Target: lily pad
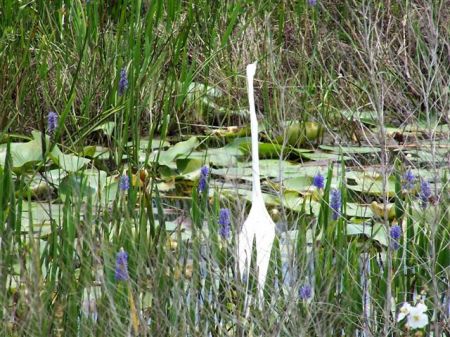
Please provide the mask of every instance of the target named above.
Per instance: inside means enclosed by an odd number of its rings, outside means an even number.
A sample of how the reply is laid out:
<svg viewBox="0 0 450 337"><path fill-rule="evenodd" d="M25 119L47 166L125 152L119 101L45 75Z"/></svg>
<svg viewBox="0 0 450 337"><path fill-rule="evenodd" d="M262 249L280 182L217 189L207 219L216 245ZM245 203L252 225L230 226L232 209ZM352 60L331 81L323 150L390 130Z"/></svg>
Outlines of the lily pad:
<svg viewBox="0 0 450 337"><path fill-rule="evenodd" d="M38 162L42 161L42 144L40 138L35 138L29 142L11 143L10 145L12 164L13 170L18 171L25 171L29 169ZM0 147L0 165L3 166L6 158L7 144L2 144Z"/></svg>
<svg viewBox="0 0 450 337"><path fill-rule="evenodd" d="M279 157L283 148L282 145L281 145L274 143L267 143L259 142L258 144L259 154L260 158L270 158ZM247 140L249 141L243 142L240 144L240 148L244 153L245 154L250 154L251 152L251 140Z"/></svg>
<svg viewBox="0 0 450 337"><path fill-rule="evenodd" d="M320 145L319 147L323 150L329 151L338 154L342 153L345 154L364 154L377 153L381 151L381 149L376 147L371 147L363 146L359 147L337 146Z"/></svg>
<svg viewBox="0 0 450 337"><path fill-rule="evenodd" d="M310 189L311 189L312 179L312 177L304 176L298 176L300 177L290 178L283 180L283 185L284 185L286 189L295 191L300 192L304 192Z"/></svg>
<svg viewBox="0 0 450 337"><path fill-rule="evenodd" d="M199 144L197 137L192 137L185 141L177 143L172 147L165 151L159 152L159 158L158 163L161 165L165 165L173 168L175 166L176 169L175 159L182 158L187 158ZM158 157L158 152L153 152L150 160L155 161Z"/></svg>
<svg viewBox="0 0 450 337"><path fill-rule="evenodd" d="M348 189L352 190L356 192L364 193L377 196L381 196L383 193L383 183L382 179L375 179L368 177L358 178L354 179L357 185L347 184ZM390 177L387 181L386 192L389 197L393 197L395 194L395 181L393 177Z"/></svg>
<svg viewBox="0 0 450 337"><path fill-rule="evenodd" d="M318 161L324 160L333 161L348 160L352 158L348 156L341 156L340 154L328 153L316 151L317 152L307 153L303 152L299 153L301 157L311 160Z"/></svg>
<svg viewBox="0 0 450 337"><path fill-rule="evenodd" d="M112 136L113 132L114 132L115 124L113 121L108 121L106 122L101 124L94 128L92 131L102 131L105 135L110 136Z"/></svg>
<svg viewBox="0 0 450 337"><path fill-rule="evenodd" d="M385 228L383 224L376 223L372 226L371 224L367 223L357 224L353 223L349 223L347 226L347 235L363 235L373 240L377 241L384 246L388 246L388 241Z"/></svg>
<svg viewBox="0 0 450 337"><path fill-rule="evenodd" d="M54 163L58 165L62 169L68 172L77 172L90 162L90 160L86 158L70 154L65 154L59 151L59 149L55 148L56 151L53 151L50 155L50 157Z"/></svg>

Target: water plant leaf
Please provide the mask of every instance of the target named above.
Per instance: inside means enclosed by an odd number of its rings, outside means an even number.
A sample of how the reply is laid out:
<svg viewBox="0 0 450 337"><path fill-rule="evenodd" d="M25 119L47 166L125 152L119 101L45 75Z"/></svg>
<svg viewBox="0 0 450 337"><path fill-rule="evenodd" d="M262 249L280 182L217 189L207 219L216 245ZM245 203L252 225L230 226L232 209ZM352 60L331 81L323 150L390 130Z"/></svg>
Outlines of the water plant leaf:
<svg viewBox="0 0 450 337"><path fill-rule="evenodd" d="M240 149L235 147L230 146L226 146L221 148L212 148L205 151L199 152L201 151L195 151L190 154L189 158L196 159L201 159L205 164L210 165L221 167L229 167L237 165L238 161L238 157L242 156L242 153Z"/></svg>
<svg viewBox="0 0 450 337"><path fill-rule="evenodd" d="M198 138L194 136L187 140L177 143L166 151L160 151L158 164L165 165L173 168L175 165L174 160L180 158L187 158L192 152L199 144ZM157 156L157 152L153 152L151 156L152 161L156 160Z"/></svg>
<svg viewBox="0 0 450 337"><path fill-rule="evenodd" d="M258 146L260 158L275 158L279 157L283 148L282 145L275 143L267 143L259 142ZM251 150L251 142L249 141L244 141L240 143L240 148L244 154L250 154Z"/></svg>
<svg viewBox="0 0 450 337"><path fill-rule="evenodd" d="M369 238L378 242L384 246L388 246L388 241L385 228L383 224L379 223L375 223L373 226L369 223L347 223L347 235L363 235Z"/></svg>
<svg viewBox="0 0 450 337"><path fill-rule="evenodd" d="M358 147L340 146L319 145L321 146L318 147L324 150L329 151L338 154L342 153L345 154L362 154L377 153L381 151L381 149L377 147L362 146Z"/></svg>
<svg viewBox="0 0 450 337"><path fill-rule="evenodd" d="M33 234L38 234L42 236L49 234L51 232L50 219L50 213L52 219L58 223L61 215L62 215L62 205L53 203L49 205L49 202L32 202L25 204L21 214L22 222L22 231L28 232L30 221L33 225L35 233Z"/></svg>
<svg viewBox="0 0 450 337"><path fill-rule="evenodd" d="M92 130L93 131L100 131L104 133L104 134L108 136L112 136L115 126L115 122L111 121L107 121L99 125Z"/></svg>
<svg viewBox="0 0 450 337"><path fill-rule="evenodd" d="M98 198L113 200L111 199L111 191L104 191L105 187L109 186L106 172L95 169L88 169L81 172L71 173L62 179L59 188L59 194L63 202L69 196L78 198L80 200L87 200L88 196L92 197L94 201ZM109 196L109 198L104 197Z"/></svg>
<svg viewBox="0 0 450 337"><path fill-rule="evenodd" d="M300 192L305 192L309 190L312 190L311 183L312 185L312 177L308 176L300 176L298 177L285 179L283 182L284 187L288 190Z"/></svg>
<svg viewBox="0 0 450 337"><path fill-rule="evenodd" d="M348 160L352 158L344 155L342 156L339 154L329 153L317 151L311 153L299 152L300 156L306 159L317 161L326 160L333 161Z"/></svg>
<svg viewBox="0 0 450 337"><path fill-rule="evenodd" d="M31 168L35 164L43 160L42 153L42 147L40 138L35 138L28 142L19 142L10 144L12 164L13 171L25 171ZM2 144L0 147L0 165L3 166L5 162L6 154L7 144Z"/></svg>
<svg viewBox="0 0 450 337"><path fill-rule="evenodd" d="M368 110L364 111L346 110L341 110L340 112L342 116L346 118L351 121L352 121L356 120L368 125L376 126L379 124L378 120L378 116L376 111Z"/></svg>
<svg viewBox="0 0 450 337"><path fill-rule="evenodd" d="M90 162L90 160L86 158L78 156L71 154L65 154L60 151L55 147L55 149L50 155L50 157L54 163L58 165L62 169L68 172L77 172Z"/></svg>
<svg viewBox="0 0 450 337"><path fill-rule="evenodd" d="M161 139L154 137L156 138L153 138L150 145L151 145L151 149L153 150L161 148L166 148L170 147L171 144L167 141L162 141ZM144 137L139 139L139 149L142 150L147 150L149 146L149 139ZM134 143L130 140L127 144L128 148L134 146ZM145 154L144 152L144 156L145 158Z"/></svg>
<svg viewBox="0 0 450 337"><path fill-rule="evenodd" d="M347 202L346 205L346 210L345 215L349 217L358 218L372 218L374 214L373 213L370 207L371 206L358 204L357 203Z"/></svg>
<svg viewBox="0 0 450 337"><path fill-rule="evenodd" d="M275 195L270 194L266 193L262 193L262 196L264 201L266 205L272 206L276 206L280 204L279 198ZM252 201L252 192L249 190L243 189L239 189L238 188L237 193L241 196L246 200L250 202ZM229 192L233 193L236 193L236 189L232 191Z"/></svg>
<svg viewBox="0 0 450 337"><path fill-rule="evenodd" d="M347 188L356 192L365 193L370 195L381 196L383 193L383 182L381 178L377 179L367 176L354 176L354 180L355 184L348 184ZM394 177L389 177L387 181L386 190L387 195L390 197L394 196L395 192L395 182Z"/></svg>

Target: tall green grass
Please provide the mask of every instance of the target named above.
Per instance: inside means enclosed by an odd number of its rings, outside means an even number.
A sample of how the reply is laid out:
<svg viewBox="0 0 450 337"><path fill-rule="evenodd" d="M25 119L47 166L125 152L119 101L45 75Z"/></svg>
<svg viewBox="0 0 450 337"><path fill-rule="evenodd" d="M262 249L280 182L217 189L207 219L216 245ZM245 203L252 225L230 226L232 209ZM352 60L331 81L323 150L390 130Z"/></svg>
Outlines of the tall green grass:
<svg viewBox="0 0 450 337"><path fill-rule="evenodd" d="M449 22L445 1L422 2L322 1L311 7L307 1L219 2L197 1L28 1L3 0L0 4L0 138L6 146L5 162L0 164L0 333L5 336L129 336L336 336L413 336L395 319L401 302L413 302L421 293L426 299L430 321L423 335L443 336L449 333L449 247L448 180L434 161L427 167L434 175L439 202L417 216L412 195L402 193L404 165L394 163L387 148L385 124L400 125L406 120L428 127L430 152L435 155L438 143L434 126L448 122ZM214 127L246 124L246 96L243 73L246 64L257 59L261 66L258 75L258 108L267 117L264 123L272 138L283 133L282 123L288 120L317 120L327 132L328 140L351 142L355 129L362 128L354 111L375 110L380 130L368 136L385 151L377 160L385 172L393 170L396 176L396 196L388 197L386 189L378 201L395 201L396 219L405 229L400 250L393 250L389 236L387 249L362 238L346 235L348 218L331 219L329 194L332 187L340 188L344 212L346 201L357 197L347 190L344 164L339 168L340 176L334 179L330 168L318 216L282 214L295 231L293 237L281 232L275 242L262 306L257 300L254 273L244 280L238 275L235 258L236 236L246 204L239 200L224 200L212 181L208 189L200 194L195 185L184 206L192 219L192 229L167 228L170 217L164 211L179 204L163 197L157 187L158 169L147 154L143 162L139 144L176 139ZM44 160L27 173L13 171L9 144L36 129L45 132L48 111L59 113L59 124L48 147L57 145L66 151L81 154L88 145L103 145L109 149L106 171L119 176L145 168L149 175L147 190L138 186L115 193L112 204L93 197L84 179L76 173L54 215L49 194L50 232L42 233L41 224L23 220L22 213L30 209L33 197L27 186L26 175L37 175L48 170L50 148L43 148ZM202 101L208 87L193 99L190 91L195 83L207 84L226 93L216 101L222 109L215 109ZM221 206L232 209L232 238L227 241L218 237L218 214ZM116 255L122 247L128 254L129 280L115 281ZM127 70L128 87L122 96L117 93L121 69ZM306 284L314 288L311 300L299 299L298 289ZM393 224L386 215L381 220L387 233ZM113 128L104 133L105 122L112 122ZM344 110L353 111L350 123Z"/></svg>

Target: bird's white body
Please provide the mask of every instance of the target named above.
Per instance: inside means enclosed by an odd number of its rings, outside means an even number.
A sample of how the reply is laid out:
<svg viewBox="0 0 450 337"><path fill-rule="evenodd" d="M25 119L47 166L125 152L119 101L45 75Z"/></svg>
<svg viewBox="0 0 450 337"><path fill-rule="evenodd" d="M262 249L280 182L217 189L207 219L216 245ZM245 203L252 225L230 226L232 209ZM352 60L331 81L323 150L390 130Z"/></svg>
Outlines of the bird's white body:
<svg viewBox="0 0 450 337"><path fill-rule="evenodd" d="M271 218L265 206L260 185L259 168L258 137L258 124L256 116L254 98L253 80L256 69L256 62L247 66L247 79L251 126L252 150L252 174L253 178L252 189L252 204L250 212L242 227L241 231L238 238L238 260L241 277L248 273L250 266L253 240L255 239L256 243L256 260L258 271L258 289L261 300L269 264L271 251L275 235L275 224Z"/></svg>

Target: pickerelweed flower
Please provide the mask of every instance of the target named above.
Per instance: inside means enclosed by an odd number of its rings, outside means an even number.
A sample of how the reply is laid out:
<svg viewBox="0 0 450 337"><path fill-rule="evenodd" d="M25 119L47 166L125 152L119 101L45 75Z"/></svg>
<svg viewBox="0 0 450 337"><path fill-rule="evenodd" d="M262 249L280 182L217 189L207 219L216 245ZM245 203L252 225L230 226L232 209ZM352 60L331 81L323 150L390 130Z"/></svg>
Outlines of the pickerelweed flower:
<svg viewBox="0 0 450 337"><path fill-rule="evenodd" d="M128 175L125 174L120 177L119 186L120 190L124 192L128 190L129 190L130 186L130 180Z"/></svg>
<svg viewBox="0 0 450 337"><path fill-rule="evenodd" d="M333 211L332 215L332 219L335 220L337 220L340 214L341 204L341 195L340 191L336 189L332 189L330 194L331 194L330 202L330 206Z"/></svg>
<svg viewBox="0 0 450 337"><path fill-rule="evenodd" d="M308 0L308 4L311 6L315 6L317 4L317 0Z"/></svg>
<svg viewBox="0 0 450 337"><path fill-rule="evenodd" d="M57 113L53 112L49 112L48 117L48 130L51 135L55 130L56 130L58 122L58 117Z"/></svg>
<svg viewBox="0 0 450 337"><path fill-rule="evenodd" d="M125 67L121 69L120 76L118 87L118 92L119 96L122 96L125 92L128 87L128 82L126 69Z"/></svg>
<svg viewBox="0 0 450 337"><path fill-rule="evenodd" d="M207 183L208 176L209 172L209 168L207 166L203 166L200 171L200 177L198 186L198 190L199 192L203 192L205 190Z"/></svg>
<svg viewBox="0 0 450 337"><path fill-rule="evenodd" d="M312 294L312 290L310 285L306 284L307 285L302 285L299 290L299 295L300 299L305 300L311 298Z"/></svg>
<svg viewBox="0 0 450 337"><path fill-rule="evenodd" d="M230 222L230 210L227 208L221 208L219 212L219 220L218 222L220 226L219 233L223 239L228 239L230 236L230 229L231 231Z"/></svg>
<svg viewBox="0 0 450 337"><path fill-rule="evenodd" d="M404 182L403 189L409 191L413 189L415 184L415 177L411 169L408 169L404 175L403 178Z"/></svg>
<svg viewBox="0 0 450 337"><path fill-rule="evenodd" d="M422 203L422 207L425 208L427 207L429 200L429 199L431 196L431 189L430 184L428 181L424 180L422 180L421 185L421 189L419 195L420 198Z"/></svg>
<svg viewBox="0 0 450 337"><path fill-rule="evenodd" d="M116 257L115 279L117 281L124 281L128 280L128 254L123 250L125 249L121 248Z"/></svg>
<svg viewBox="0 0 450 337"><path fill-rule="evenodd" d="M395 225L391 227L390 232L390 236L392 240L392 247L395 251L396 250L400 247L399 240L401 236L402 232L401 226Z"/></svg>
<svg viewBox="0 0 450 337"><path fill-rule="evenodd" d="M323 189L324 187L324 176L321 175L319 171L313 178L313 186L314 186L319 189Z"/></svg>

